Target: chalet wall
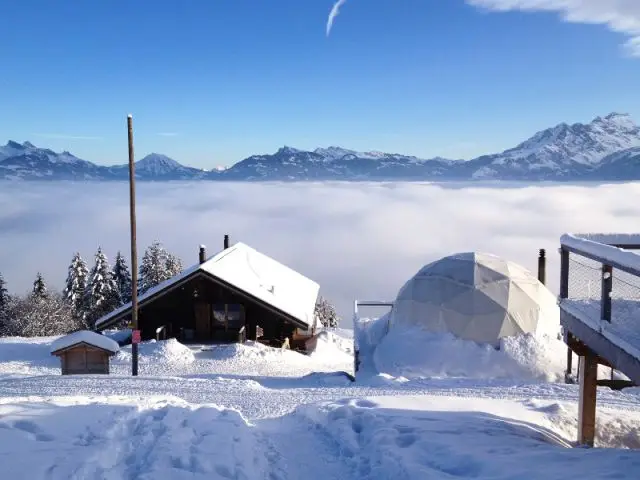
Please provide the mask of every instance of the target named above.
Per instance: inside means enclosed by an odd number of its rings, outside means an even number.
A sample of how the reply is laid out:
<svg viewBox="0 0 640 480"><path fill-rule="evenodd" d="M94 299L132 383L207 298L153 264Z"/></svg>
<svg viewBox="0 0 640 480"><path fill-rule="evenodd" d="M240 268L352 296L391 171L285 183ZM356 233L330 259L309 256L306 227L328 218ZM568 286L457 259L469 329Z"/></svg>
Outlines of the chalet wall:
<svg viewBox="0 0 640 480"><path fill-rule="evenodd" d="M210 280L201 277L194 279L156 299L151 304L141 307L139 314L139 322L143 340L155 339L157 328L165 326L167 337L175 337L183 341L236 341L238 331L244 323L247 339L252 340L256 338L256 328L259 324L263 331L261 340L276 343L292 336L295 328L280 316L251 301L247 301L245 297L236 294ZM225 305L243 305L244 322L239 322L225 332L224 326L214 319L214 306ZM185 330L194 332L193 338L186 338L183 334Z"/></svg>
<svg viewBox="0 0 640 480"><path fill-rule="evenodd" d="M79 345L70 348L59 355L61 363L62 371L62 375L79 374L109 374L110 353L103 350L84 345Z"/></svg>

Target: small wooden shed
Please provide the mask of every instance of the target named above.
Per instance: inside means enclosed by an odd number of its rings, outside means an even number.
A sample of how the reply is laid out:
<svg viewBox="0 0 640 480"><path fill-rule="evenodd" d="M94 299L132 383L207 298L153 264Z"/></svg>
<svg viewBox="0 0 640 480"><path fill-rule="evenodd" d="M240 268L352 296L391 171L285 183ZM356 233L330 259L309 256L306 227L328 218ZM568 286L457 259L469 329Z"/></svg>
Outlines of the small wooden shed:
<svg viewBox="0 0 640 480"><path fill-rule="evenodd" d="M103 335L90 331L78 331L60 338L53 342L51 346L51 354L60 358L61 362L62 375L79 374L109 374L110 358L118 352L120 347L117 342Z"/></svg>

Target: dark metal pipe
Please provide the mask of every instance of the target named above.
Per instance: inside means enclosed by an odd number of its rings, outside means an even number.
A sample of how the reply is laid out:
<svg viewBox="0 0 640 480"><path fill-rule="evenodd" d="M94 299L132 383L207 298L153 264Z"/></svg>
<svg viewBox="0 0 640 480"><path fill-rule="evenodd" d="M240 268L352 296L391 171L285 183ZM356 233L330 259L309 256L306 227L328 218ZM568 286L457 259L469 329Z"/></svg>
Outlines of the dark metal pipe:
<svg viewBox="0 0 640 480"><path fill-rule="evenodd" d="M546 284L546 253L545 249L540 249L539 253L538 262L538 279L542 284Z"/></svg>

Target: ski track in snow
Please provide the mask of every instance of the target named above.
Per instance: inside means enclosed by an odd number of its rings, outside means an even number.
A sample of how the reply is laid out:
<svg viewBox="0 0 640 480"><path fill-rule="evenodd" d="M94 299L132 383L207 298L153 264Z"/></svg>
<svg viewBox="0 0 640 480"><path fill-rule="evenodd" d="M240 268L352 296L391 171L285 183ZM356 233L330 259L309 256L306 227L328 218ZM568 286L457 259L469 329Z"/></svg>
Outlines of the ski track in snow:
<svg viewBox="0 0 640 480"><path fill-rule="evenodd" d="M249 420L278 417L291 412L300 404L323 401L384 395L389 396L418 395L503 399L522 401L533 399L578 402L578 385L552 384L516 384L498 381L494 386L487 386L485 382L441 380L417 381L398 385L376 386L355 384L351 386L328 386L319 381L315 384L307 379L240 379L217 376L213 378L164 378L142 377L135 379L128 377L93 377L73 376L61 381L59 376L42 376L38 377L0 380L0 404L6 399L44 397L61 397L81 395L89 397L108 396L130 396L139 398L170 395L191 403L224 405L238 410ZM624 410L640 411L640 396L606 389L598 389L598 406ZM344 377L344 384L351 384L349 380Z"/></svg>

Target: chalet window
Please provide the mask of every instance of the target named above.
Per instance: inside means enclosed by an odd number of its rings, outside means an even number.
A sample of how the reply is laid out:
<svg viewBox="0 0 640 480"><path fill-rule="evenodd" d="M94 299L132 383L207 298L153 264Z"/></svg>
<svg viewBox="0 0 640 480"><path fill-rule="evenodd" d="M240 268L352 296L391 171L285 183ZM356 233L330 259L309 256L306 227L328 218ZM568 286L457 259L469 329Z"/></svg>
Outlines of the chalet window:
<svg viewBox="0 0 640 480"><path fill-rule="evenodd" d="M245 325L245 317L243 304L213 304L213 322L214 326L219 327L236 328L238 329Z"/></svg>

